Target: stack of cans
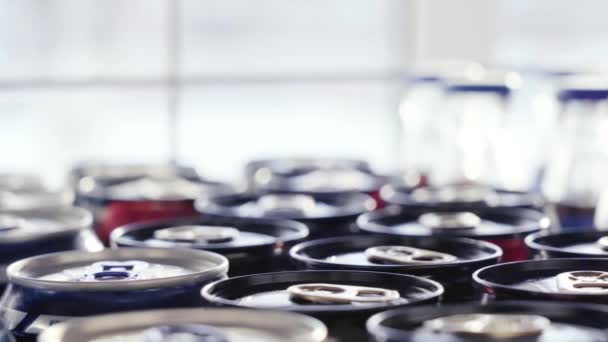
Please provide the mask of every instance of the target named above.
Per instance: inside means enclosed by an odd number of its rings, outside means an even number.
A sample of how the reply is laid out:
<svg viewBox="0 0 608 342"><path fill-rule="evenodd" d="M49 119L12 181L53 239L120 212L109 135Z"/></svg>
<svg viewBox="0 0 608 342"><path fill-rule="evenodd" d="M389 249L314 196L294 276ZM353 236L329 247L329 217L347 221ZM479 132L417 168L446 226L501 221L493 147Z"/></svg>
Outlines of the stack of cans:
<svg viewBox="0 0 608 342"><path fill-rule="evenodd" d="M590 225L589 212L600 201L596 216L597 227L604 227L603 190L595 172L584 182L572 181L585 176L568 169L602 170L602 159L593 157L598 151L593 128L603 127L607 88L576 84L551 92L559 96L566 111L562 118L550 112L553 130L565 129L564 147L546 169L538 159L523 175L507 172L524 159L506 153L515 135L504 125L515 90L506 74L484 72L472 80L448 79L448 75L419 77L415 83L424 88L404 101L400 109L402 123L420 119L419 126L409 127L403 161L412 164L399 174L382 174L364 160L320 158L259 159L244 166L246 190L204 178L193 167L174 165L82 163L68 175L72 191L50 191L36 177L14 174L0 176L0 283L3 293L0 303L0 341L74 342L79 341L201 342L282 341L326 342L377 341L608 341L608 235L601 231L572 231L576 224ZM418 148L432 141L422 131L437 137L438 153L415 162ZM566 157L580 158L584 165L563 167ZM576 132L589 132L588 140L578 141ZM440 119L440 127L430 127ZM544 171L545 181L537 181Z"/></svg>
<svg viewBox="0 0 608 342"><path fill-rule="evenodd" d="M249 189L241 192L226 184L205 180L191 168L168 166L92 166L76 168L71 175L78 207L60 206L21 210L5 210L0 216L5 291L0 302L0 316L5 340L56 342L61 341L348 341L457 340L461 339L548 338L563 330L581 339L605 337L599 323L587 323L575 315L595 314L603 309L586 307L579 302L603 302L603 279L608 270L600 256L605 253L602 234L570 237L553 232L541 196L477 185L463 185L411 187L399 177L378 174L363 160L300 159L251 161L245 172ZM566 301L571 303L502 302L506 300ZM552 256L566 259L541 260Z"/></svg>

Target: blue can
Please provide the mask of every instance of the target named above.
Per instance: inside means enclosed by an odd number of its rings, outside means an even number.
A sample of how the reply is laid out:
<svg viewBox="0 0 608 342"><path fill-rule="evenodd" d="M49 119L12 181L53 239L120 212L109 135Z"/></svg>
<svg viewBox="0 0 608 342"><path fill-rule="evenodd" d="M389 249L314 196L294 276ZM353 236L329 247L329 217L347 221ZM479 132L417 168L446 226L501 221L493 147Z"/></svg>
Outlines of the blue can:
<svg viewBox="0 0 608 342"><path fill-rule="evenodd" d="M100 251L103 247L92 230L92 216L87 210L71 207L66 208L13 211L0 211L0 292L4 289L7 283L5 272L7 265L22 258L48 253L71 250Z"/></svg>
<svg viewBox="0 0 608 342"><path fill-rule="evenodd" d="M200 297L200 288L206 284L226 277L229 263L225 257L211 252L185 249L150 249L128 248L126 249L109 249L99 252L83 252L79 251L52 253L20 260L10 265L7 270L9 284L0 302L0 316L16 337L32 338L51 325L71 318L123 311L160 308L200 306L203 302Z"/></svg>

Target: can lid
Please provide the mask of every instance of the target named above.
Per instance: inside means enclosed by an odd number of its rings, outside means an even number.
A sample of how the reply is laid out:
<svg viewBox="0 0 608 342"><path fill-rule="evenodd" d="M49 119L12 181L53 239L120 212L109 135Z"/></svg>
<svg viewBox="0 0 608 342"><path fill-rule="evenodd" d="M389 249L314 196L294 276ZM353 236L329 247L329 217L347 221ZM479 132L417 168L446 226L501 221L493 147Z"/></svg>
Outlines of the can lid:
<svg viewBox="0 0 608 342"><path fill-rule="evenodd" d="M39 176L29 174L11 173L0 173L0 191L17 191L15 192L24 191L44 191L45 187L42 182Z"/></svg>
<svg viewBox="0 0 608 342"><path fill-rule="evenodd" d="M398 236L419 236L442 235L481 238L485 239L511 237L540 231L549 227L550 222L544 214L535 210L527 209L493 209L487 208L480 210L471 210L471 212L427 212L420 215L420 211L411 210L407 208L388 207L383 209L361 215L357 220L357 224L363 231Z"/></svg>
<svg viewBox="0 0 608 342"><path fill-rule="evenodd" d="M74 194L72 191L62 190L58 191L40 190L22 190L20 191L0 191L0 210L25 210L45 208L54 208L72 206L74 199Z"/></svg>
<svg viewBox="0 0 608 342"><path fill-rule="evenodd" d="M53 209L41 209L10 211L0 211L0 245L7 244L15 244L28 242L44 238L45 240L54 235L73 234L81 230L91 227L93 220L92 215L86 210L74 207L65 207Z"/></svg>
<svg viewBox="0 0 608 342"><path fill-rule="evenodd" d="M116 246L143 247L159 247L166 248L183 247L215 251L219 253L233 253L237 251L245 251L251 248L267 247L270 251L274 251L279 244L301 240L308 236L308 230L304 224L294 221L276 220L205 217L193 217L191 218L173 219L139 223L123 226L113 231L111 237L112 244Z"/></svg>
<svg viewBox="0 0 608 342"><path fill-rule="evenodd" d="M121 181L145 177L158 177L162 178L173 177L197 178L198 174L194 168L183 166L177 166L170 164L159 164L127 163L123 164L117 163L111 163L90 161L77 164L72 170L72 176L75 182L79 182L82 178L89 178L106 183L113 183L117 181Z"/></svg>
<svg viewBox="0 0 608 342"><path fill-rule="evenodd" d="M479 313L477 314L459 314L441 317L429 320L423 323L423 329L427 329L436 332L460 334L490 338L507 339L538 336L552 323L548 318L539 315L519 314L497 314Z"/></svg>
<svg viewBox="0 0 608 342"><path fill-rule="evenodd" d="M526 245L532 250L553 256L566 257L577 257L581 258L590 257L604 257L608 256L608 240L606 232L598 231L587 231L583 232L580 231L576 232L563 232L559 233L539 232L527 236L525 240Z"/></svg>
<svg viewBox="0 0 608 342"><path fill-rule="evenodd" d="M382 187L380 194L383 200L390 204L394 204L405 207L417 209L438 210L459 210L487 208L540 208L543 204L543 200L539 195L523 192L503 190L477 184L469 184L449 185L438 187L425 187L413 189L393 184Z"/></svg>
<svg viewBox="0 0 608 342"><path fill-rule="evenodd" d="M198 197L203 191L203 185L183 179L177 178L153 178L148 177L109 186L105 191L110 198L120 200L193 200Z"/></svg>
<svg viewBox="0 0 608 342"><path fill-rule="evenodd" d="M154 334L165 327L180 327L195 332L205 332L221 340L211 340L221 342L223 337L232 342L264 341L269 342L289 341L318 342L324 341L327 336L327 329L324 324L315 318L293 313L238 309L204 308L206 309L176 309L133 312L104 315L87 318L77 319L54 325L44 331L39 337L39 342L77 342L81 341L104 342L114 341L119 337L121 341L138 342L150 342L150 333Z"/></svg>
<svg viewBox="0 0 608 342"><path fill-rule="evenodd" d="M389 341L418 340L422 341L443 340L504 340L513 341L544 340L549 341L560 340L567 336L566 340L583 341L605 340L608 335L605 330L607 310L601 306L575 303L536 301L502 301L483 304L479 303L435 306L420 306L391 310L379 313L371 317L366 324L367 330L374 340Z"/></svg>
<svg viewBox="0 0 608 342"><path fill-rule="evenodd" d="M203 297L211 303L222 305L252 308L285 310L322 315L339 312L365 312L435 300L443 293L443 287L438 283L425 278L399 274L362 271L351 271L329 270L327 271L310 271L278 272L236 277L218 281L207 285L201 291Z"/></svg>
<svg viewBox="0 0 608 342"><path fill-rule="evenodd" d="M380 176L374 173L366 162L355 160L329 159L284 159L251 161L247 166L250 181L257 190L263 189L289 192L333 194L347 192L370 192L376 190L386 183L386 177Z"/></svg>
<svg viewBox="0 0 608 342"><path fill-rule="evenodd" d="M195 205L198 211L204 214L210 214L231 217L250 218L317 219L355 216L374 209L376 204L372 197L365 194L351 193L334 196L272 192L262 194L239 193L211 196L198 199Z"/></svg>
<svg viewBox="0 0 608 342"><path fill-rule="evenodd" d="M290 250L290 256L294 261L304 264L309 268L320 269L336 269L365 270L414 274L415 270L423 270L426 275L436 272L439 276L442 272L453 268L461 271L465 269L472 271L477 270L479 266L497 262L503 252L499 247L488 242L464 238L442 237L398 237L382 235L355 235L321 239L303 242L296 245Z"/></svg>
<svg viewBox="0 0 608 342"><path fill-rule="evenodd" d="M225 257L211 252L185 249L127 248L125 249L107 249L100 252L91 252L75 251L54 253L22 259L9 265L7 271L9 282L29 287L67 291L109 291L143 289L189 283L198 280L210 280L227 275L228 262Z"/></svg>

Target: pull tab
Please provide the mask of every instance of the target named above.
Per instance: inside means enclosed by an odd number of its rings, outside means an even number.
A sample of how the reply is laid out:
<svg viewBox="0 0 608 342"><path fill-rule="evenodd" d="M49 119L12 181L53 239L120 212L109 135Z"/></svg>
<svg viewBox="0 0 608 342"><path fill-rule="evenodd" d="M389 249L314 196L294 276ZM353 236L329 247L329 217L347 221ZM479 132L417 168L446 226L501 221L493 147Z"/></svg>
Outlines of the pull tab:
<svg viewBox="0 0 608 342"><path fill-rule="evenodd" d="M146 342L227 342L229 341L226 335L218 329L207 325L187 324L181 325L163 326L150 328L143 331L143 341Z"/></svg>
<svg viewBox="0 0 608 342"><path fill-rule="evenodd" d="M434 230L456 231L465 230L470 230L480 225L481 221L481 217L469 212L446 212L444 213L425 213L418 218L419 223L424 226Z"/></svg>
<svg viewBox="0 0 608 342"><path fill-rule="evenodd" d="M457 260L457 257L449 254L423 249L405 246L377 246L366 249L365 253L369 261L383 261L396 263L406 265L433 264L447 263L452 262Z"/></svg>
<svg viewBox="0 0 608 342"><path fill-rule="evenodd" d="M598 271L573 271L559 274L556 278L557 282L557 286L560 291L573 293L592 294L604 294L608 293L608 272Z"/></svg>
<svg viewBox="0 0 608 342"><path fill-rule="evenodd" d="M498 339L511 339L515 338L539 336L546 328L550 326L551 322L548 318L537 315L494 314L458 314L455 315L437 318L424 322L423 328L437 332L456 334L478 335L480 337L488 337Z"/></svg>
<svg viewBox="0 0 608 342"><path fill-rule="evenodd" d="M23 219L15 215L1 214L0 217L0 232L10 231L13 230L17 229L21 226Z"/></svg>
<svg viewBox="0 0 608 342"><path fill-rule="evenodd" d="M491 188L477 185L449 185L438 188L423 188L415 190L412 194L413 198L418 201L423 202L457 203L477 203L486 201L490 197L496 193Z"/></svg>
<svg viewBox="0 0 608 342"><path fill-rule="evenodd" d="M310 196L301 194L269 194L258 197L257 204L264 212L294 212L302 214L314 209L316 203L314 198Z"/></svg>
<svg viewBox="0 0 608 342"><path fill-rule="evenodd" d="M239 230L235 228L222 226L187 225L155 230L154 235L154 239L173 241L193 242L216 243L221 243L235 240L239 235Z"/></svg>
<svg viewBox="0 0 608 342"><path fill-rule="evenodd" d="M400 295L398 291L380 288L355 286L332 284L315 283L311 284L302 284L290 286L287 290L292 298L318 303L348 304L353 303L381 303L388 302L399 299Z"/></svg>
<svg viewBox="0 0 608 342"><path fill-rule="evenodd" d="M605 236L597 240L597 244L602 248L604 249L608 249L608 236Z"/></svg>
<svg viewBox="0 0 608 342"><path fill-rule="evenodd" d="M110 281L133 280L139 278L139 271L148 267L148 263L141 261L103 261L101 262L97 262L88 267L89 271L79 280L84 281Z"/></svg>

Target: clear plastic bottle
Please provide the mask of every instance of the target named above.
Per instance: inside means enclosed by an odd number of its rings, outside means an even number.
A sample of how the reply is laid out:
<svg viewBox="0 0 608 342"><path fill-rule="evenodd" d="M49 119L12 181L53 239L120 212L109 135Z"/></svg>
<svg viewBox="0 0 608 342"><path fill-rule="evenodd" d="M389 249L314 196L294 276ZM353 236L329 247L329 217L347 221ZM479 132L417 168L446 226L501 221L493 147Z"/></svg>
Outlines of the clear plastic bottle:
<svg viewBox="0 0 608 342"><path fill-rule="evenodd" d="M494 73L475 80L467 79L451 80L446 83L444 90L445 109L437 123L440 137L439 141L440 147L434 155L430 177L430 182L434 185L473 183L495 185L500 178L499 163L497 152L503 144L501 140L509 135L504 130L505 118L507 114L509 97L512 90L507 73Z"/></svg>
<svg viewBox="0 0 608 342"><path fill-rule="evenodd" d="M443 82L447 79L454 77L465 77L474 78L483 73L483 67L477 63L461 61L435 61L416 65L408 75L406 88L399 107L399 115L401 126L401 150L400 161L405 183L411 184L415 181L425 185L428 174L433 166L433 159L439 148L439 132L438 123L444 109L443 98Z"/></svg>
<svg viewBox="0 0 608 342"><path fill-rule="evenodd" d="M558 127L553 141L552 148L542 185L543 192L547 200L555 206L562 230L587 229L592 227L595 208L601 192L608 183L608 133L608 84L605 80L578 77L567 81L562 87L559 94L562 109L560 115Z"/></svg>

